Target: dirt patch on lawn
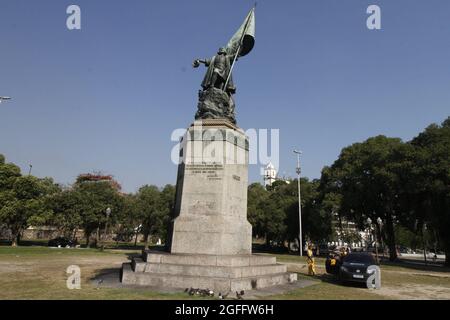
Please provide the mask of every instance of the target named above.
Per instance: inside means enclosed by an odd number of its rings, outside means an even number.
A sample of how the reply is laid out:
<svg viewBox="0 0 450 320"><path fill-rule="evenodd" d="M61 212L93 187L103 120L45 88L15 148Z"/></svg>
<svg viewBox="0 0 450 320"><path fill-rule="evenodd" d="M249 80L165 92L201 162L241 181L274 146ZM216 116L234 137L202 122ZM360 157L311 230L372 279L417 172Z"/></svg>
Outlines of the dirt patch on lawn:
<svg viewBox="0 0 450 320"><path fill-rule="evenodd" d="M0 261L0 274L4 273L21 272L29 272L33 270L33 263L27 263L29 264L23 263L18 263L4 262Z"/></svg>
<svg viewBox="0 0 450 320"><path fill-rule="evenodd" d="M52 273L59 270L60 272L65 273L67 267L71 265L77 265L86 270L91 272L97 269L101 269L110 267L119 269L123 262L128 262L127 256L119 255L83 256L60 256L52 257L49 260L49 257L23 257L17 256L7 260L0 260L0 275L5 276L10 273L17 275L35 273Z"/></svg>
<svg viewBox="0 0 450 320"><path fill-rule="evenodd" d="M369 290L369 292L386 297L393 299L408 300L450 300L450 288L441 286L426 285L412 284L406 284L396 287L385 286L378 290Z"/></svg>

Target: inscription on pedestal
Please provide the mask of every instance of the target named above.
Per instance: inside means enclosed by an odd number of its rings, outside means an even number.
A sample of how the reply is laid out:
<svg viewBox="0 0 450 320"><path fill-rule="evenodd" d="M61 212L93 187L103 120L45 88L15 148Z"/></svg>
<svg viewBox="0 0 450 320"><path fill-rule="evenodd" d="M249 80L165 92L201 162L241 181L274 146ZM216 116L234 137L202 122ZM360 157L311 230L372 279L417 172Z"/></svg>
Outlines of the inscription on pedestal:
<svg viewBox="0 0 450 320"><path fill-rule="evenodd" d="M222 178L219 174L219 172L223 171L224 167L220 164L188 164L185 168L188 174L197 174L206 175L207 180L218 180L216 181L222 180Z"/></svg>

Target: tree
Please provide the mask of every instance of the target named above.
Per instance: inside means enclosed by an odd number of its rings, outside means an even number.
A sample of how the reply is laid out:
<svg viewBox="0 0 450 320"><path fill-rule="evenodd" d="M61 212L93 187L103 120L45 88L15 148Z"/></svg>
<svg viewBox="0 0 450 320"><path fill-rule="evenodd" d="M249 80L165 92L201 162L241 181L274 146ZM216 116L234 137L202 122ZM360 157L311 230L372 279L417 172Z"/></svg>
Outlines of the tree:
<svg viewBox="0 0 450 320"><path fill-rule="evenodd" d="M289 241L298 240L299 232L298 189L297 180L291 181L277 181L266 189L261 184L257 183L250 185L248 191L248 218L253 227L254 235L259 236L265 236L267 246L273 243L284 243L284 241ZM302 239L308 238L313 241L319 241L326 240L331 232L331 222L330 215L322 206L318 198L319 194L317 189L319 185L319 181L310 181L305 178L301 178L302 207Z"/></svg>
<svg viewBox="0 0 450 320"><path fill-rule="evenodd" d="M320 181L316 180L310 181L306 178L301 178L302 223L302 238L304 242L307 239L316 242L321 242L327 240L331 234L331 213L321 202L319 189ZM289 193L293 200L287 209L287 214L286 219L287 233L286 238L289 240L298 239L299 233L299 217L298 194L298 180L293 180L289 186L291 190Z"/></svg>
<svg viewBox="0 0 450 320"><path fill-rule="evenodd" d="M5 162L5 158L1 153L0 156L0 192L6 192L11 190L16 179L21 176L20 169L19 167L11 163L7 163Z"/></svg>
<svg viewBox="0 0 450 320"><path fill-rule="evenodd" d="M265 204L270 193L259 183L252 183L248 188L248 212L247 214L249 223L253 226L253 236L260 237L265 237L266 232L265 227L265 222L266 209Z"/></svg>
<svg viewBox="0 0 450 320"><path fill-rule="evenodd" d="M96 232L95 243L96 246L100 239L100 229L105 228L107 221L111 226L117 221L118 213L121 207L121 196L119 193L115 183L113 183L109 180L98 180L94 181L90 180L78 180L73 187L74 193L70 194L73 196L79 201L74 209L80 215L86 239L86 243L89 248L91 244L90 239L92 233ZM107 208L111 208L111 215L108 217L106 213Z"/></svg>
<svg viewBox="0 0 450 320"><path fill-rule="evenodd" d="M116 233L117 241L125 241L127 242L134 238L135 240L135 245L136 245L141 223L138 210L137 209L137 199L136 195L132 194L126 194L121 197L121 205L119 210L117 214L117 220L118 224L116 227Z"/></svg>
<svg viewBox="0 0 450 320"><path fill-rule="evenodd" d="M173 186L169 185L165 186L162 190L155 186L147 186L142 187L137 194L137 200L136 204L142 227L142 232L144 236L145 249L148 249L149 245L149 237L152 235L164 239L166 235L171 214L174 205L175 189Z"/></svg>
<svg viewBox="0 0 450 320"><path fill-rule="evenodd" d="M270 187L269 186L267 195L260 199L259 205L260 215L258 224L259 231L264 235L267 245L282 244L286 240L287 230L286 220L288 208L296 201L296 192L292 185L282 181L278 181Z"/></svg>
<svg viewBox="0 0 450 320"><path fill-rule="evenodd" d="M161 212L162 210L163 221L161 229L157 232L158 236L162 239L167 239L169 227L171 222L171 218L174 212L173 212L175 204L175 198L176 190L175 186L168 184L162 190L160 195L161 197Z"/></svg>
<svg viewBox="0 0 450 320"><path fill-rule="evenodd" d="M405 193L401 186L408 178L405 161L412 148L397 138L388 138L384 136L378 136L369 139L362 143L356 143L342 150L340 155L331 168L324 168L321 179L323 187L329 191L341 195L339 214L346 217L350 220L358 223L362 229L368 217L375 222L379 216L384 222L383 230L386 235L386 241L390 250L390 260L397 259L394 225L400 222L407 213L399 200L400 195ZM381 238L381 227L377 225L377 233Z"/></svg>
<svg viewBox="0 0 450 320"><path fill-rule="evenodd" d="M41 179L31 176L22 176L15 179L10 189L2 192L1 195L0 221L11 230L12 238L12 246L16 246L19 244L21 233L31 225L42 225L49 219L51 212L47 206L47 196L59 191L51 179Z"/></svg>
<svg viewBox="0 0 450 320"><path fill-rule="evenodd" d="M0 212L13 197L12 190L13 185L17 178L21 176L20 169L19 167L15 165L10 163L6 163L5 157L0 153ZM0 227L6 227L5 222L0 219Z"/></svg>
<svg viewBox="0 0 450 320"><path fill-rule="evenodd" d="M49 206L52 210L52 215L49 220L49 224L57 227L60 233L69 238L74 239L78 230L83 224L82 216L84 211L84 201L82 193L74 189L67 189L56 193L49 198Z"/></svg>
<svg viewBox="0 0 450 320"><path fill-rule="evenodd" d="M420 216L422 221L429 221L430 226L436 230L446 253L446 259L445 264L450 267L450 168L450 116L440 126L435 124L431 125L410 142L415 149L415 154L414 158L416 165L416 169L413 173L414 188L413 194L416 215Z"/></svg>

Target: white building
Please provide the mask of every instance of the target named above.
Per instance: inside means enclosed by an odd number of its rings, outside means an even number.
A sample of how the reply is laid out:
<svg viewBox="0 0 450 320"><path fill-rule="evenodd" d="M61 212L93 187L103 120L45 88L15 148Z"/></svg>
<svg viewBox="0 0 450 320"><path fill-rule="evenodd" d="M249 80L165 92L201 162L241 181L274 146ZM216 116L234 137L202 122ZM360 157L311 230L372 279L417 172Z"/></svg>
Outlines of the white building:
<svg viewBox="0 0 450 320"><path fill-rule="evenodd" d="M277 172L275 168L271 162L266 166L266 167L264 170L264 185L265 187L270 186L277 180Z"/></svg>

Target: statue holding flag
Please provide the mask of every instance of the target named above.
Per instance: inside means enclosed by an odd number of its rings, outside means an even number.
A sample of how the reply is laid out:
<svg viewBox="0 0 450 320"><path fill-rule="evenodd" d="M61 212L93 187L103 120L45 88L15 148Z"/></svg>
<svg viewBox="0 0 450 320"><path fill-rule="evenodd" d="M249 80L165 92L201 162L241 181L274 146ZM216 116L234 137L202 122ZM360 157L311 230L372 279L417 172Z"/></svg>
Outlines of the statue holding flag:
<svg viewBox="0 0 450 320"><path fill-rule="evenodd" d="M195 119L227 119L236 125L235 112L235 105L232 95L237 92L232 79L232 72L235 64L239 57L245 56L253 49L255 41L255 8L253 8L247 16L243 24L229 42L226 47L220 48L217 54L210 59L198 59L194 61L193 67L198 68L202 62L208 69L202 83L202 89L199 93L199 101L198 110Z"/></svg>
<svg viewBox="0 0 450 320"><path fill-rule="evenodd" d="M233 94L237 91L233 84L231 76L226 89L224 86L227 79L231 71L231 66L234 60L234 55L228 55L225 48L220 48L216 56L215 56L210 59L201 60L199 59L193 62L194 68L197 68L202 63L209 68L202 83L203 90L207 90L212 87L217 88L230 94Z"/></svg>

